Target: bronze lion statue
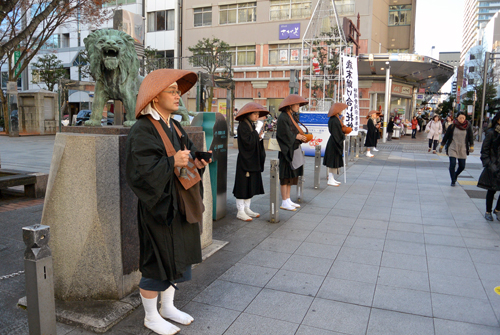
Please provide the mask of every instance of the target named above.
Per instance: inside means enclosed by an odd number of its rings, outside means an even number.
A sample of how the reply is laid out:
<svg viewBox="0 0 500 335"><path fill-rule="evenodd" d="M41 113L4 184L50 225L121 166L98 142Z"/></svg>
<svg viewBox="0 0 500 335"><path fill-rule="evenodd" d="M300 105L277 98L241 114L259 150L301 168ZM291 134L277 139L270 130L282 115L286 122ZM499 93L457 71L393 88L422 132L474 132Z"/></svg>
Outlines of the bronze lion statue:
<svg viewBox="0 0 500 335"><path fill-rule="evenodd" d="M137 94L143 77L139 75L139 61L135 50L133 38L124 32L112 29L101 29L93 32L83 40L88 53L90 71L96 83L91 116L89 120L85 122L85 126L100 126L103 109L107 101L111 99L122 100L126 114L126 120L123 125L130 128L135 122L135 110Z"/></svg>

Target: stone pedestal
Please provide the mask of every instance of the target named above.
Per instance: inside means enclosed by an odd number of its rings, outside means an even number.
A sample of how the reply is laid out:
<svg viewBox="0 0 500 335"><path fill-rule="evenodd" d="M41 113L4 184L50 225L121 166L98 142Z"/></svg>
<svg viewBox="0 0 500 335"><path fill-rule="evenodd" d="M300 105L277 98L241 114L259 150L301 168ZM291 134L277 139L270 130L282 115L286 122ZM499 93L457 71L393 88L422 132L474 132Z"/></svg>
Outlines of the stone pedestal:
<svg viewBox="0 0 500 335"><path fill-rule="evenodd" d="M52 237L50 246L53 252L55 297L64 301L79 300L119 300L128 295L136 289L141 275L138 270L139 260L139 242L137 228L137 199L126 183L125 174L125 145L129 128L114 127L64 127L63 132L56 135L42 218L42 224L50 226ZM202 248L212 244L211 198L209 173L204 175L205 207L202 241ZM189 129L190 137L197 146L203 148L203 132L199 129Z"/></svg>

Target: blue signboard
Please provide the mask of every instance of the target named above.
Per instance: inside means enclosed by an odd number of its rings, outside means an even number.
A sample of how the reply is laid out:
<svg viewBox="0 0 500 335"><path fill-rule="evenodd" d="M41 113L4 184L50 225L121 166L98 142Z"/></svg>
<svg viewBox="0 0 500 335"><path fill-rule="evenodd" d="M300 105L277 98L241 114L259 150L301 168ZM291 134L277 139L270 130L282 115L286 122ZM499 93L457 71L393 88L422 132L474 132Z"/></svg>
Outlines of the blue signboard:
<svg viewBox="0 0 500 335"><path fill-rule="evenodd" d="M300 39L300 23L296 23L292 24L280 24L279 29L279 38L280 40L291 39Z"/></svg>

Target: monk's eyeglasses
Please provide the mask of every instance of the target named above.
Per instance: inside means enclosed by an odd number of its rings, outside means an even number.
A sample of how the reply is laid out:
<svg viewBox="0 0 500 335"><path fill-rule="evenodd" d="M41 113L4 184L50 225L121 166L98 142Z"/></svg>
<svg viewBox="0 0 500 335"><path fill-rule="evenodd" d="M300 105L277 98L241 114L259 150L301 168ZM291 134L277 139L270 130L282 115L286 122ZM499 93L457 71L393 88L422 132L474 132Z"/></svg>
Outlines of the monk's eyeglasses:
<svg viewBox="0 0 500 335"><path fill-rule="evenodd" d="M182 94L183 93L179 90L171 90L167 91L162 91L169 94L170 94L174 96L177 95L181 96Z"/></svg>

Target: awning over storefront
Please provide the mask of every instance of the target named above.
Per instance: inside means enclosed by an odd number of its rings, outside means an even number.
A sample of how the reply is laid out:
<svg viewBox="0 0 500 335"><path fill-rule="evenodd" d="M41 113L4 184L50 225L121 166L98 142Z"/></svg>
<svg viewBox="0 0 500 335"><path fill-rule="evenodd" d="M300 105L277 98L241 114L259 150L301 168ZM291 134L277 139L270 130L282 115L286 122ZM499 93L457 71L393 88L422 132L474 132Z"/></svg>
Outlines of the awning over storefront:
<svg viewBox="0 0 500 335"><path fill-rule="evenodd" d="M399 82L403 82L426 91L436 92L454 75L454 67L450 65L430 57L414 54L359 54L358 75L360 80L364 80L368 79L373 80L375 76L380 80L385 80L386 69L387 65L386 62L389 62L391 69L391 77Z"/></svg>

